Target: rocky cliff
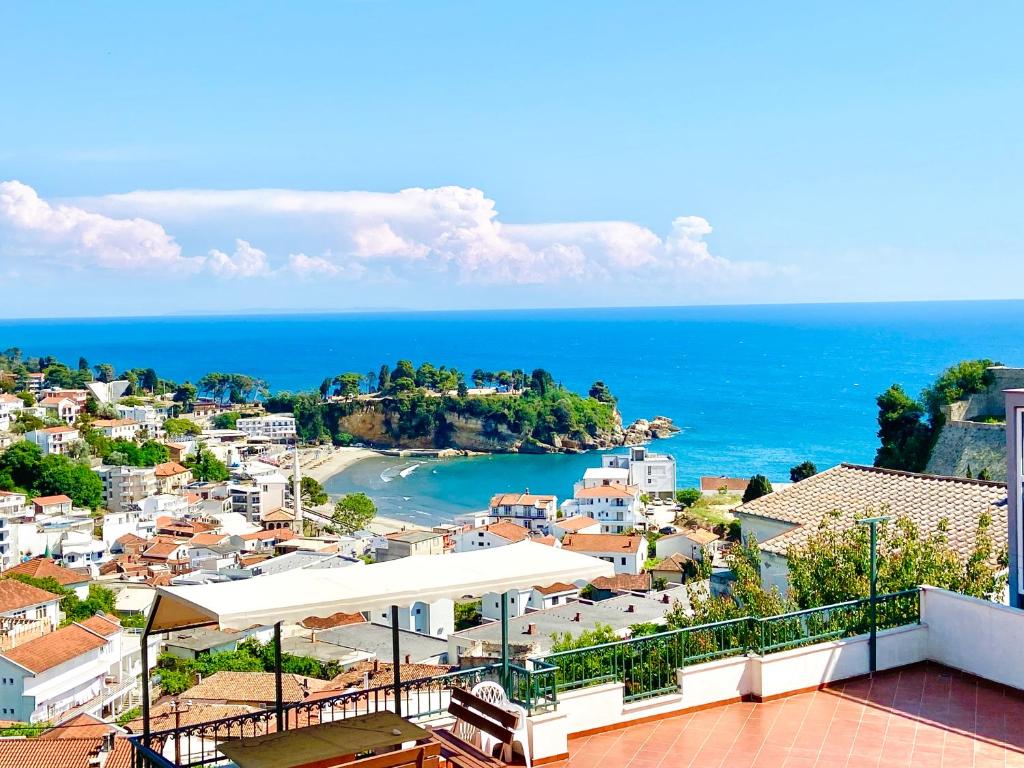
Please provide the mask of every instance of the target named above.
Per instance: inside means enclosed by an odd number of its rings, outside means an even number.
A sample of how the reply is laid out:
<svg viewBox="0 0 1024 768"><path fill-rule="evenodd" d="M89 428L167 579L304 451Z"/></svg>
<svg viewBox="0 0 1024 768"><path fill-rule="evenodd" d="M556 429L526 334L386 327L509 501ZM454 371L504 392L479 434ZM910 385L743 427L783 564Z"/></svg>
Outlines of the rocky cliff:
<svg viewBox="0 0 1024 768"><path fill-rule="evenodd" d="M413 436L403 435L396 428L396 416L383 401L363 404L339 416L337 422L337 431L349 434L357 441L381 448L424 449L447 448L471 452L492 453L569 453L639 444L655 439L667 437L679 431L668 417L656 416L650 420L640 419L624 427L620 416L616 410L612 427L595 433L553 434L549 443L516 432L500 419L469 416L445 409L433 416L444 426L428 435Z"/></svg>

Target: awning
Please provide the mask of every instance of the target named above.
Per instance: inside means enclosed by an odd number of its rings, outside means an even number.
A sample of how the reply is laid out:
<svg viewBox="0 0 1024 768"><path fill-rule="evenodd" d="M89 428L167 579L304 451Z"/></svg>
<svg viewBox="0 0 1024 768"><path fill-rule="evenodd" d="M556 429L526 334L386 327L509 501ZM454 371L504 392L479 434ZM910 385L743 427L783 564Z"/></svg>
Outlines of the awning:
<svg viewBox="0 0 1024 768"><path fill-rule="evenodd" d="M216 625L222 629L242 629L256 625L270 625L278 622L295 623L310 617L323 618L339 612L375 611L392 605L409 606L417 602L430 603L440 599L458 599L533 587L546 587L557 582L589 582L598 577L615 575L613 564L585 555L527 541L459 554L412 556L389 562L328 569L302 569L225 583L159 588L149 631L158 632L189 626Z"/></svg>

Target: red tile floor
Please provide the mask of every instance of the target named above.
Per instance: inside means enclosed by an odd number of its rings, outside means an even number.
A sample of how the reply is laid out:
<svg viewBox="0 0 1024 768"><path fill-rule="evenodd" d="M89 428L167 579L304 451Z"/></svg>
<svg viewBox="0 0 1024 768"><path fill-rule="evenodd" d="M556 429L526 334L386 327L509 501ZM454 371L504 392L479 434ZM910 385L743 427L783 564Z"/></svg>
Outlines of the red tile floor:
<svg viewBox="0 0 1024 768"><path fill-rule="evenodd" d="M818 691L762 703L736 703L586 737L569 740L570 759L556 764L564 768L599 768L618 766L625 768L714 768L848 766L856 768L898 766L977 766L1024 766L1024 695L1012 694L939 666L928 664L878 674L872 679L859 679Z"/></svg>

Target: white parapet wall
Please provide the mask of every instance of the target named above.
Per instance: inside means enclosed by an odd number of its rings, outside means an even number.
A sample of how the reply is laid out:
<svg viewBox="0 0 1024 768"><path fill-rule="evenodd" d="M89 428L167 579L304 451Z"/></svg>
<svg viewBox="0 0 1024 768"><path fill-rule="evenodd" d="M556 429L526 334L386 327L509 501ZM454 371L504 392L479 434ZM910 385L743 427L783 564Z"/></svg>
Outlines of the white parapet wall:
<svg viewBox="0 0 1024 768"><path fill-rule="evenodd" d="M929 627L926 657L938 663L1015 688L1024 689L1024 666L1016 661L1020 651L1024 644L1024 611L1014 608L924 585L921 589L921 618Z"/></svg>

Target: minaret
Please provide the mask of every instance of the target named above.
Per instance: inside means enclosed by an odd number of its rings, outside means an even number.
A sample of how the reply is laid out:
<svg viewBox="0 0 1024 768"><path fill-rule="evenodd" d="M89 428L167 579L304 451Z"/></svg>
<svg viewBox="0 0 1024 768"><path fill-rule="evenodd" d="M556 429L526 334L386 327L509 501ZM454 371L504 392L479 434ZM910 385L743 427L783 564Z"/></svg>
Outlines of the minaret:
<svg viewBox="0 0 1024 768"><path fill-rule="evenodd" d="M293 498L294 514L293 531L300 536L303 535L303 517L301 497L301 474L297 444L296 442L294 449L293 456Z"/></svg>

